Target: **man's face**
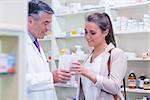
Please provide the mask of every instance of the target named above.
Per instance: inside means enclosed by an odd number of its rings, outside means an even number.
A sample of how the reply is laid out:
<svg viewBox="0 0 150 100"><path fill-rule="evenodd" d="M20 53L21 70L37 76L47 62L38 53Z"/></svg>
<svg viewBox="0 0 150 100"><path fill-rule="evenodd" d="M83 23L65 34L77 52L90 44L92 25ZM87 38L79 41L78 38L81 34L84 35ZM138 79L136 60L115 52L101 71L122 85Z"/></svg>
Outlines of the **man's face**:
<svg viewBox="0 0 150 100"><path fill-rule="evenodd" d="M45 35L46 32L49 31L50 27L51 28L52 15L49 14L45 12L43 12L39 14L39 19L35 19L31 16L28 17L28 26L29 30L28 28L29 32L31 32L35 38L39 39L43 39Z"/></svg>

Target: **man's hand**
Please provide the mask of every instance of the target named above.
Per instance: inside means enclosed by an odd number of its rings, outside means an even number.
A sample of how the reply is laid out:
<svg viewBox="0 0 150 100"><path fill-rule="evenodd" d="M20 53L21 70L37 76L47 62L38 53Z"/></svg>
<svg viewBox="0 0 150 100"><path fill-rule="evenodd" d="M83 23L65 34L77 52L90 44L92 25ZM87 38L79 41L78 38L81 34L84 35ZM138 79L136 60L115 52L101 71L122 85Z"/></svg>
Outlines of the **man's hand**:
<svg viewBox="0 0 150 100"><path fill-rule="evenodd" d="M70 70L62 69L58 69L52 72L54 81L54 83L60 83L58 82L63 83L64 83L69 80L70 80L71 76L70 72L68 71Z"/></svg>

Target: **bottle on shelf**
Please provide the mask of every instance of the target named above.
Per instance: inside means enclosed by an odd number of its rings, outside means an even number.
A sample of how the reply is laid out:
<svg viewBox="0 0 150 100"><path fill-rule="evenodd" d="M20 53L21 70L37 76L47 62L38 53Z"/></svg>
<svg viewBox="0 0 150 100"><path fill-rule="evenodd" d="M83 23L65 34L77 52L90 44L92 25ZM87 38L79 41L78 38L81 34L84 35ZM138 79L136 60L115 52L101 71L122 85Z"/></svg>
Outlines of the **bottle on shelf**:
<svg viewBox="0 0 150 100"><path fill-rule="evenodd" d="M128 88L136 88L136 76L133 70L132 69L128 77Z"/></svg>
<svg viewBox="0 0 150 100"><path fill-rule="evenodd" d="M143 86L144 90L150 90L150 79L144 79L144 85Z"/></svg>
<svg viewBox="0 0 150 100"><path fill-rule="evenodd" d="M76 100L76 96L75 97L74 95L73 100Z"/></svg>
<svg viewBox="0 0 150 100"><path fill-rule="evenodd" d="M144 81L145 77L146 78L144 74L145 73L141 73L141 74L138 79L138 88L143 89Z"/></svg>

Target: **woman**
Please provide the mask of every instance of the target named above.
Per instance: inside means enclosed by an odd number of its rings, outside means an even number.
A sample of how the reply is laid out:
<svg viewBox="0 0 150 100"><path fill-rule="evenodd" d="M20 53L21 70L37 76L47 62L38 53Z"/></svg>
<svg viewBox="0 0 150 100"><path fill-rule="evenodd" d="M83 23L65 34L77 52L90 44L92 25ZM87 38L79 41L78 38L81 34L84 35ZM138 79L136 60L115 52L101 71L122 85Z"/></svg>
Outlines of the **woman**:
<svg viewBox="0 0 150 100"><path fill-rule="evenodd" d="M127 62L126 57L124 53L121 49L117 48L116 47L115 38L114 40L114 35L111 22L109 16L105 13L92 13L85 18L85 38L87 42L90 47L94 47L93 51L86 61L84 65L79 64L81 63L76 62L72 63L75 65L70 69L73 71L82 76L79 79L79 85L77 93L77 100L114 100L114 96L117 96L117 100L124 100L124 98L122 94L120 89L122 84L122 81L125 76L127 66ZM108 62L110 62L110 70L109 72L108 66L109 66Z"/></svg>

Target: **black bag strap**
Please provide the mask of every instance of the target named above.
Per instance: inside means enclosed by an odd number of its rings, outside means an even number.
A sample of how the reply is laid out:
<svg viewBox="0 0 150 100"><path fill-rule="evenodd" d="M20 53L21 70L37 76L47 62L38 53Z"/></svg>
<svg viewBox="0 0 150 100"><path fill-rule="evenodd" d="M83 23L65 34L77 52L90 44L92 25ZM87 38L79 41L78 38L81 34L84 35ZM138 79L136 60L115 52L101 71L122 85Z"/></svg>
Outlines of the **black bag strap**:
<svg viewBox="0 0 150 100"><path fill-rule="evenodd" d="M79 82L80 86L79 94L80 92L79 97L78 99L81 100L85 100L85 96L83 90L82 82L81 81L81 76L80 79L80 84Z"/></svg>
<svg viewBox="0 0 150 100"><path fill-rule="evenodd" d="M126 96L126 92L125 81L125 76L123 79L123 84L124 92L124 96L125 100L127 100Z"/></svg>
<svg viewBox="0 0 150 100"><path fill-rule="evenodd" d="M108 51L110 54L107 64L108 66L108 77L110 74L110 70L111 64L110 66L111 55L111 51L112 53L113 47L112 49ZM125 81L125 76L123 79L123 84L124 92L124 96L125 100L128 100L126 98L126 94Z"/></svg>

